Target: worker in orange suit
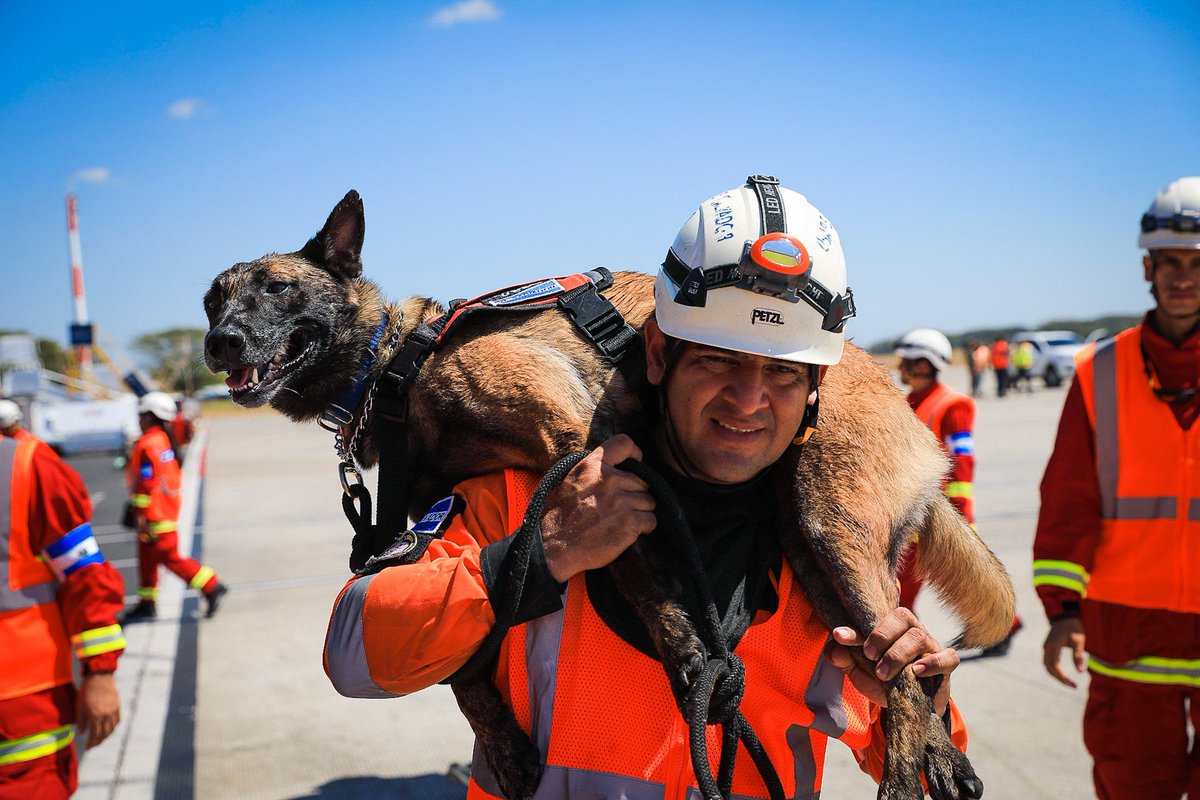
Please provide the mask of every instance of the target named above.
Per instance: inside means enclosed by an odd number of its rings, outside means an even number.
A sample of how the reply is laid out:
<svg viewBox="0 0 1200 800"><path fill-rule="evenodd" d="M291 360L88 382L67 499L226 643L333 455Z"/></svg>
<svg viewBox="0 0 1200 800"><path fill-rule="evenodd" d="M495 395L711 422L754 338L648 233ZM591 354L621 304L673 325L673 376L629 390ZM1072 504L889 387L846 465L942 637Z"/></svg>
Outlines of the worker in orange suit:
<svg viewBox="0 0 1200 800"><path fill-rule="evenodd" d="M973 431L976 409L974 401L939 380L939 375L949 367L952 359L952 346L947 337L936 329L923 328L910 331L897 344L896 355L900 357L899 368L902 382L910 388L907 399L917 416L932 430L950 459L950 469L946 477L944 489L949 499L970 525L975 528L974 472L975 468L975 449ZM913 610L923 581L916 568L919 543L906 554L900 566L900 605ZM1017 617L1007 639L983 650L983 656L997 656L1006 654L1010 648L1012 637L1023 625Z"/></svg>
<svg viewBox="0 0 1200 800"><path fill-rule="evenodd" d="M1076 671L1090 673L1083 723L1084 742L1093 759L1093 782L1099 800L1151 800L1200 796L1200 753L1195 740L1200 724L1200 477L1200 305L1200 177L1184 177L1160 191L1142 219L1138 246L1145 250L1142 270L1156 304L1138 325L1084 349L1076 357L1076 373L1064 403L1055 444L1041 484L1041 505L1033 550L1034 583L1051 625L1044 646L1044 666L1052 677L1071 688L1077 685L1060 662L1065 649Z"/></svg>
<svg viewBox="0 0 1200 800"><path fill-rule="evenodd" d="M781 457L799 447L815 424L819 378L843 355L845 319L854 312L840 243L834 227L802 196L760 176L706 201L681 229L656 280L656 319L645 323L646 376L660 391L663 417L652 434L612 437L576 464L550 496L512 627L506 631L497 666L486 671L535 751L489 761L477 747L466 797L483 800L515 795L499 782L520 755L540 798L699 797L688 732L650 635L604 568L643 534L657 547L655 499L642 479L615 466L631 458L654 468L676 493L691 526L722 630L747 674L740 705L782 787L777 796L818 797L829 738L850 746L864 772L880 781L885 750L881 732L882 684L910 662L917 674L949 676L958 663L956 652L942 647L907 609L894 609L870 633L824 626L777 546L778 507L770 478ZM337 691L353 697L393 697L421 689L459 672L492 630L509 586L514 537L539 476L510 468L466 480L341 591L326 637L325 668ZM730 797L771 797L766 778L743 750L730 771ZM943 680L933 703L955 746L965 748L967 731ZM847 646L864 645L867 656L884 658L876 672L853 667ZM719 746L717 727L700 725L694 739ZM964 796L979 796L973 779L963 776ZM795 301L803 286L813 290L812 303ZM775 324L751 326L752 311Z"/></svg>
<svg viewBox="0 0 1200 800"><path fill-rule="evenodd" d="M40 440L21 430L18 435L0 434L0 726L0 800L56 800L69 797L77 787L76 729L85 736L88 749L99 745L114 731L120 719L120 701L114 674L126 643L117 616L123 604L124 584L119 572L105 559L91 530L91 502L80 476ZM72 654L78 659L82 678L77 690L74 680ZM16 422L3 428L11 433Z"/></svg>
<svg viewBox="0 0 1200 800"><path fill-rule="evenodd" d="M139 602L122 617L126 622L156 618L157 613L158 569L161 564L203 594L207 604L206 617L215 615L222 598L228 591L213 569L179 553L177 526L181 503L182 473L176 453L176 443L169 429L177 411L175 401L163 392L149 392L138 400L139 420L143 433L135 445L125 468L138 534Z"/></svg>

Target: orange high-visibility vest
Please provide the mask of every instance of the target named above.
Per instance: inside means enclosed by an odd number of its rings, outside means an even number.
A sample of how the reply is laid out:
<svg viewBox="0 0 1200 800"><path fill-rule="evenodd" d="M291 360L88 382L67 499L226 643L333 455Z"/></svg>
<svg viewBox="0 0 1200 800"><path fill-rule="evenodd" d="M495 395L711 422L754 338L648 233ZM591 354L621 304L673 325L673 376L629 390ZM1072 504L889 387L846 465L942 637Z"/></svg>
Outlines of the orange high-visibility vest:
<svg viewBox="0 0 1200 800"><path fill-rule="evenodd" d="M1007 369L1009 365L1009 346L1006 341L1000 340L993 344L991 352L992 364L995 369Z"/></svg>
<svg viewBox="0 0 1200 800"><path fill-rule="evenodd" d="M958 431L950 432L943 431L942 423L946 413L953 405L965 402L972 410L972 419L974 412L974 401L943 383L938 383L930 394L922 400L914 410L915 414L925 423L938 438L943 450L948 455L952 455L947 447L946 436ZM969 522L973 524L975 509L972 484L960 481L948 482L948 477L943 477L943 488L951 498L962 498L963 503L962 512Z"/></svg>
<svg viewBox="0 0 1200 800"><path fill-rule="evenodd" d="M0 562L0 643L0 700L21 696L72 682L71 644L57 600L58 583L52 570L32 549L28 527L28 515L31 502L31 464L35 449L42 443L28 435L19 439L0 437L0 551L5 557Z"/></svg>
<svg viewBox="0 0 1200 800"><path fill-rule="evenodd" d="M182 474L178 460L165 430L156 426L145 432L135 445L127 466L127 477L131 492L130 501L133 506L143 509L150 526L150 533L159 533L175 530L182 500L180 492Z"/></svg>
<svg viewBox="0 0 1200 800"><path fill-rule="evenodd" d="M1118 334L1115 339L1087 347L1076 356L1078 380L1095 435L1098 482L1100 487L1102 527L1090 577L1084 576L1086 599L1144 608L1200 613L1200 468L1200 424L1183 431L1167 403L1154 396L1146 376L1141 345L1141 325Z"/></svg>
<svg viewBox="0 0 1200 800"><path fill-rule="evenodd" d="M685 798L696 782L691 764L688 727L677 709L662 664L625 642L605 624L588 599L584 574L570 579L563 609L511 629L494 676L503 697L546 761L536 798L556 798L569 796ZM741 708L777 769L787 797L814 797L821 784L827 737L839 737L857 751L868 747L874 711L867 700L847 683L843 672L821 656L830 635L800 591L795 589L792 571L784 564L778 587L781 607L766 620L751 625L734 650L746 665L745 692ZM748 753L739 745L732 789L734 796L763 799L769 795ZM494 800L502 795L477 746L471 772L468 800ZM719 727L708 727L708 751L714 773L720 749ZM520 519L528 494L517 491L510 498L510 518Z"/></svg>

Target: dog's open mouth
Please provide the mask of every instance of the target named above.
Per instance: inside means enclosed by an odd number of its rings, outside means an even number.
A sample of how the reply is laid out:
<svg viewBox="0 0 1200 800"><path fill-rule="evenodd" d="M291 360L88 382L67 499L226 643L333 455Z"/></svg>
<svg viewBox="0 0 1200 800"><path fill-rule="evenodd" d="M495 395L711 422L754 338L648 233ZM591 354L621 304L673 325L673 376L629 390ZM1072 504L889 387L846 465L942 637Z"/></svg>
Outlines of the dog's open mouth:
<svg viewBox="0 0 1200 800"><path fill-rule="evenodd" d="M229 388L231 398L237 401L249 400L252 395L260 395L293 371L306 358L311 348L312 341L308 333L303 329L297 329L291 333L271 359L260 364L231 369L225 383Z"/></svg>

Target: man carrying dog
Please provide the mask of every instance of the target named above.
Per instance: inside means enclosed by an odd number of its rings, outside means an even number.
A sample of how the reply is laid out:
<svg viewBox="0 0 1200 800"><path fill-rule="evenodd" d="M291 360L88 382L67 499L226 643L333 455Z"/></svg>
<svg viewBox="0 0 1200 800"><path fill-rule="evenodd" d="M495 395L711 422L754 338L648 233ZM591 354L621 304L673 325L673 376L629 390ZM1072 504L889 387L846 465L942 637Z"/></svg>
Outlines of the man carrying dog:
<svg viewBox="0 0 1200 800"><path fill-rule="evenodd" d="M1142 264L1156 304L1140 324L1079 353L1076 375L1064 404L1055 446L1041 485L1041 507L1034 547L1034 582L1051 624L1044 646L1044 668L1063 685L1076 686L1059 661L1063 650L1070 650L1075 670L1091 672L1083 728L1085 743L1094 760L1093 779L1099 800L1178 800L1181 796L1200 797L1200 750L1189 742L1188 715L1193 737L1200 721L1200 499L1197 465L1200 455L1200 283L1200 177L1184 177L1160 191L1141 222L1139 246L1147 251Z"/></svg>
<svg viewBox="0 0 1200 800"><path fill-rule="evenodd" d="M942 648L907 609L896 609L865 635L845 628L826 630L777 549L777 508L769 477L777 461L815 425L818 386L825 370L842 356L845 318L852 314L840 242L830 222L802 196L766 180L754 180L707 200L680 231L656 280L656 317L644 330L648 381L659 389L661 415L650 434L612 437L575 466L551 495L514 626L506 637L494 678L498 689L538 748L545 765L536 797L609 796L682 797L694 782L686 724L644 628L603 568L656 525L656 502L644 481L616 465L633 458L658 470L675 491L691 525L722 624L746 669L745 693L740 706L791 798L817 795L827 737L840 738L853 748L864 770L879 779L884 751L879 708L885 702L884 683L910 662L920 676L945 676L933 702L962 749L966 731L949 697L949 675L959 663L955 650ZM333 612L326 643L326 670L338 691L353 697L389 697L420 690L455 673L479 646L496 618L494 603L504 593L511 539L540 476L511 470L464 481L416 527L440 532L418 559L353 580L343 589ZM734 769L732 791L737 796L767 797L767 785L745 757ZM468 798L500 797L495 779L477 748ZM873 674L856 665L849 650L859 645L879 665ZM696 589L685 584L682 598L691 610Z"/></svg>

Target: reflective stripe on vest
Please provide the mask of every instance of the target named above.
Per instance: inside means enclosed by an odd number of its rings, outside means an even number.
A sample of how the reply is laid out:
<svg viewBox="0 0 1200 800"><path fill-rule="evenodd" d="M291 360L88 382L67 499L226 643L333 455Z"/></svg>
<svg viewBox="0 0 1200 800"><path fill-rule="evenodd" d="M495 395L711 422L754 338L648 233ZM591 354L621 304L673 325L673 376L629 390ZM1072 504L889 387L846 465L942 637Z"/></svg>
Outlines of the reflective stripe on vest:
<svg viewBox="0 0 1200 800"><path fill-rule="evenodd" d="M29 761L55 753L69 746L74 741L75 731L73 725L67 725L44 732L13 740L0 740L0 766Z"/></svg>
<svg viewBox="0 0 1200 800"><path fill-rule="evenodd" d="M1191 613L1200 612L1200 506L1200 474L1194 465L1200 457L1200 425L1183 431L1167 404L1154 397L1145 377L1141 344L1141 325L1084 351L1077 356L1077 373L1086 408L1093 423L1102 527L1087 588L1089 599L1145 608L1156 608Z"/></svg>
<svg viewBox="0 0 1200 800"><path fill-rule="evenodd" d="M56 601L58 584L50 567L33 551L28 529L32 460L36 448L44 445L32 436L17 440L0 435L0 594L0 661L0 700L20 696L73 681L70 643L61 612Z"/></svg>
<svg viewBox="0 0 1200 800"><path fill-rule="evenodd" d="M661 664L632 649L605 625L591 604L582 575L568 583L564 609L512 630L507 641L506 661L497 672L509 677L501 692L507 694L518 722L527 730L541 753L546 767L535 800L569 797L619 797L644 800L681 796L700 798L691 767L687 726L676 708ZM747 682L742 708L774 763L789 797L810 800L819 796L817 783L827 738L844 736L852 747L865 747L870 709L864 698L846 687L845 675L820 655L828 639L785 566L780 582L781 606L774 614L750 627L735 650L746 662ZM767 794L753 763L743 751L734 771L733 798L766 798ZM497 798L501 796L492 774L477 747L468 798ZM708 741L710 757L719 753L718 728L710 727Z"/></svg>

